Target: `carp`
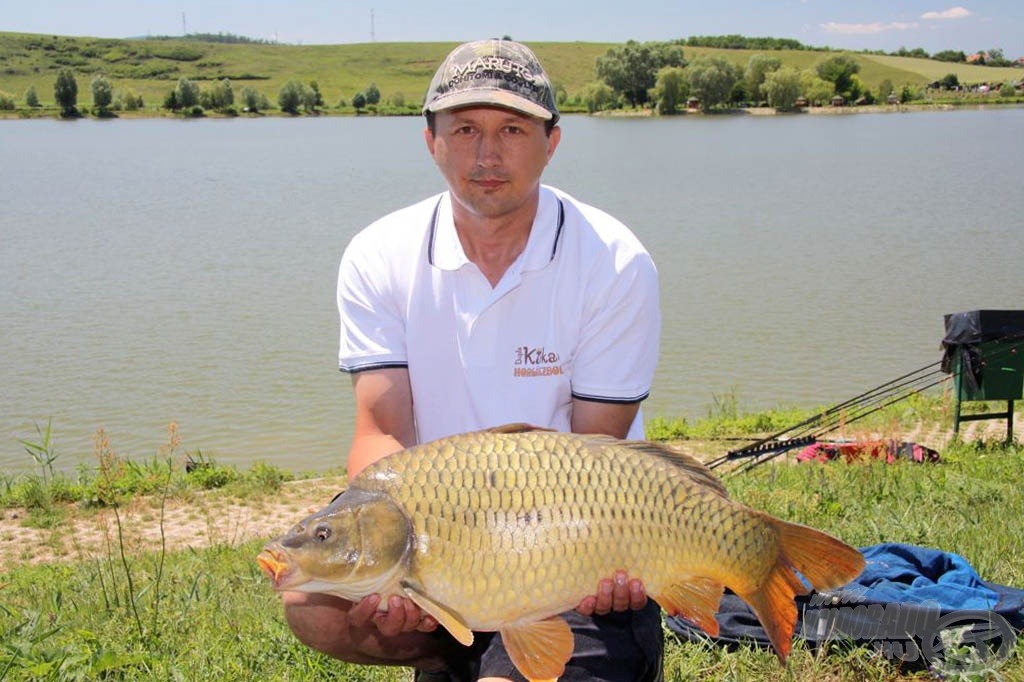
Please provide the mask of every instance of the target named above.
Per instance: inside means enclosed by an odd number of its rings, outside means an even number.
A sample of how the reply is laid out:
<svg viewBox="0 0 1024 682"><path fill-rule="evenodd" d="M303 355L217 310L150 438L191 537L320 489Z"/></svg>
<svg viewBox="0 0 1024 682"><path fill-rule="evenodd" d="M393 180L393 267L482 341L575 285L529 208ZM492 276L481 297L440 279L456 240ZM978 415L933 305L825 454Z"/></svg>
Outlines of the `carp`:
<svg viewBox="0 0 1024 682"><path fill-rule="evenodd" d="M700 461L660 444L558 432L515 424L443 438L394 453L367 466L331 504L267 545L256 559L277 589L329 593L354 601L379 592L384 609L391 594L410 598L462 644L471 645L474 631L498 631L516 668L530 681L558 679L573 650L573 634L561 614L575 607L620 568L644 582L647 593L667 613L684 617L712 635L719 633L715 616L724 587L731 590L753 608L782 663L790 652L797 611L794 595L836 588L854 579L864 567L863 557L856 549L818 530L774 518L730 499L723 485Z"/></svg>

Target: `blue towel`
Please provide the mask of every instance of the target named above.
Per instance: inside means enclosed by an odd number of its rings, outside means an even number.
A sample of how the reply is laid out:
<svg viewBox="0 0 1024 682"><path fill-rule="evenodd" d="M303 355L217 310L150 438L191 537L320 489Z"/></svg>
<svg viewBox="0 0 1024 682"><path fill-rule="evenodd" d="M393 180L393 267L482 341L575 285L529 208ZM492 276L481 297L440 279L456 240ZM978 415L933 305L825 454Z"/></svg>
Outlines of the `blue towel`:
<svg viewBox="0 0 1024 682"><path fill-rule="evenodd" d="M961 556L935 549L895 543L886 543L860 549L866 561L865 569L857 579L839 591L856 595L866 601L881 603L894 603L935 604L944 612L956 610L991 610L996 608L1000 595L985 583L972 566Z"/></svg>

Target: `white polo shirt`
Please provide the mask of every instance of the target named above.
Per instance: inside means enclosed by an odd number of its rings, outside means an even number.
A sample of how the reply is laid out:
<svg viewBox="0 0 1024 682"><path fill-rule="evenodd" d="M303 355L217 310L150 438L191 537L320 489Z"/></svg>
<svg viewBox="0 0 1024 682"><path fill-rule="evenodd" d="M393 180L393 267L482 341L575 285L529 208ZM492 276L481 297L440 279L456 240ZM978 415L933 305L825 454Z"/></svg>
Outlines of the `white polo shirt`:
<svg viewBox="0 0 1024 682"><path fill-rule="evenodd" d="M660 333L660 309L656 268L638 239L618 220L553 188L542 185L538 211L525 249L494 288L464 253L454 227L450 195L446 192L381 218L352 238L341 260L337 296L341 322L339 361L342 372L356 372L387 367L407 367L410 375L418 440L424 442L449 435L518 421L568 432L572 398L617 403L637 403L648 396L658 357ZM643 438L643 417L638 413L628 436Z"/></svg>

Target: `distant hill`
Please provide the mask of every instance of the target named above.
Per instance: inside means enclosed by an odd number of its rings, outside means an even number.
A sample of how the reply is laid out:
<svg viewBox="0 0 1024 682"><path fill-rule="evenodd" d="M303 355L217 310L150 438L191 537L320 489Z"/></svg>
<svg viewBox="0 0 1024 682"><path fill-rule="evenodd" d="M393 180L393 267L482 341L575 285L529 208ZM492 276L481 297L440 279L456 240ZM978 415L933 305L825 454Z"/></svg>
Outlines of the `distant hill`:
<svg viewBox="0 0 1024 682"><path fill-rule="evenodd" d="M399 96L412 106L421 101L435 67L456 43L374 43L331 45L289 45L258 42L169 38L147 39L113 39L0 32L0 90L14 96L20 103L28 86L34 86L43 105L53 103L53 87L57 72L64 67L73 68L79 84L79 102L90 102L89 82L96 74L104 74L116 88L130 88L142 96L148 109L159 105L181 76L200 82L230 78L236 91L247 85L265 94L274 103L282 84L294 79L306 84L315 80L328 108L375 83L385 101ZM861 64L860 79L872 91L886 78L898 88L906 84L915 88L954 72L961 83L996 82L1021 79L1023 70L939 62L927 59L851 53ZM557 85L574 95L595 78L594 61L614 45L609 43L561 42L531 44ZM718 54L743 67L751 55L764 50L687 47L683 48L687 60L706 54ZM788 66L808 68L830 52L806 49L770 51Z"/></svg>

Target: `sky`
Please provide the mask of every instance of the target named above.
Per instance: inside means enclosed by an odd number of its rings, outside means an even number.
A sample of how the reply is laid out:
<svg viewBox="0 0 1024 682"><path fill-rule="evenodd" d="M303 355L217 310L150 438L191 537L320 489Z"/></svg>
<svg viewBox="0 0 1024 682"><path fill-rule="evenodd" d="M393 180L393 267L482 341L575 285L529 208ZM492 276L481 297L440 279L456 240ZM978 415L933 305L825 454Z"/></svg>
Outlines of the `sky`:
<svg viewBox="0 0 1024 682"><path fill-rule="evenodd" d="M931 54L948 49L969 53L1000 48L1008 59L1024 58L1024 0L546 0L521 0L498 6L475 0L0 0L0 31L120 38L189 33L225 33L295 44L460 41L508 35L525 43L555 41L611 42L665 40L701 35L735 34L796 39L805 45L862 50L892 50L922 48Z"/></svg>

